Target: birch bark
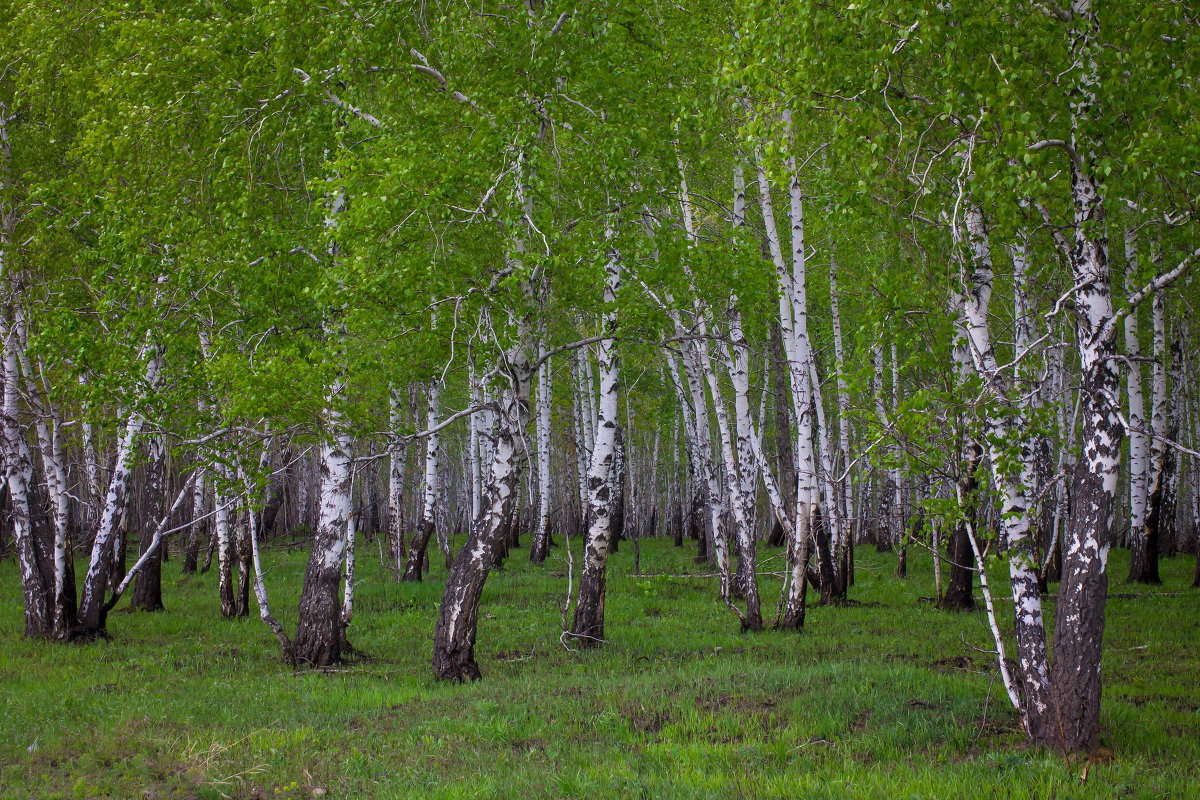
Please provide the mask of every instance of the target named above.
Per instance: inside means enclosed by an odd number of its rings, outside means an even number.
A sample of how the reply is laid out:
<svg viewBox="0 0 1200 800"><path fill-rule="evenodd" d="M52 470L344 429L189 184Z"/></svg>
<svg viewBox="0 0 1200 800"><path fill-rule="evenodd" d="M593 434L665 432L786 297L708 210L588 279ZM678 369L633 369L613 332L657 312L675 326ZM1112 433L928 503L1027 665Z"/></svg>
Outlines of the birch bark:
<svg viewBox="0 0 1200 800"><path fill-rule="evenodd" d="M435 531L436 523L436 508L439 486L439 473L440 433L434 432L426 438L423 503L421 519L413 537L401 580L417 582L422 581L422 573L428 544ZM427 429L434 430L439 424L440 396L441 387L439 381L434 381L427 387Z"/></svg>
<svg viewBox="0 0 1200 800"><path fill-rule="evenodd" d="M117 456L91 552L89 566L84 580L79 613L79 635L86 639L104 633L107 613L104 597L109 581L114 554L112 550L120 516L124 513L137 440L144 424L144 418L138 406L147 393L158 383L159 355L156 347L148 342L144 350L146 364L143 379L118 442Z"/></svg>
<svg viewBox="0 0 1200 800"><path fill-rule="evenodd" d="M1149 445L1145 429L1145 416L1138 326L1138 314L1135 308L1124 320L1125 351L1130 358L1128 366L1127 383L1130 465L1129 465L1131 560L1129 580L1136 581L1142 576L1147 555L1145 537L1149 466ZM1138 258L1136 233L1127 227L1125 234L1126 275L1125 280L1127 292L1131 295L1137 288Z"/></svg>
<svg viewBox="0 0 1200 800"><path fill-rule="evenodd" d="M536 564L544 564L550 542L550 536L551 450L551 405L552 397L551 360L546 354L546 346L544 340L539 347L539 357L543 360L538 369L536 434L537 439L538 491L538 506L536 527L530 551L530 561Z"/></svg>
<svg viewBox="0 0 1200 800"><path fill-rule="evenodd" d="M598 423L588 475L588 532L585 544L583 564L571 632L583 646L594 646L604 640L604 610L607 560L613 534L613 516L617 500L613 478L617 469L619 360L615 339L618 321L616 305L621 279L621 262L615 247L610 244L604 291L603 337L598 346L601 384L598 407ZM615 233L611 225L606 225L606 237L611 241Z"/></svg>

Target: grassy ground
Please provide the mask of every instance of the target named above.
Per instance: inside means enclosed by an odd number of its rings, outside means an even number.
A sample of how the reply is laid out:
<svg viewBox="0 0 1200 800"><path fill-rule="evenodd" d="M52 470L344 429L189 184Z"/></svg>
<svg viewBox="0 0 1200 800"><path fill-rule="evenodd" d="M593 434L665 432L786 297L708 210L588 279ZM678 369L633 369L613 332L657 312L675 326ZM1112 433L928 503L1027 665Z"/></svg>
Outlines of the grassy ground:
<svg viewBox="0 0 1200 800"><path fill-rule="evenodd" d="M18 579L11 560L0 566L0 797L235 798L531 798L1200 797L1200 672L1197 648L1200 592L1189 590L1190 556L1164 562L1165 586L1154 591L1114 584L1107 618L1102 758L1067 762L1061 755L1026 747L995 673L986 625L983 613L951 614L933 609L929 557L914 553L908 580L894 578L894 558L861 550L852 608L812 608L804 634L739 634L734 617L716 601L714 580L693 576L692 552L660 541L642 545L643 577L632 575L632 547L624 546L611 565L607 611L609 644L597 652L566 652L559 643L559 605L565 591L565 552L558 547L545 569L530 568L524 548L490 579L484 596L477 654L485 679L473 685L438 685L430 678L430 647L443 570L418 586L395 584L380 566L374 544L362 546L357 614L350 638L369 656L332 674L293 673L282 665L273 636L257 619L226 621L219 618L214 575L182 577L175 559L164 573L165 613L113 613L110 641L77 646L23 640ZM306 553L270 549L267 579L275 612L292 629ZM1109 571L1123 577L1128 556L1115 553ZM779 582L767 577L764 588L772 610ZM778 551L767 551L765 569L779 569Z"/></svg>

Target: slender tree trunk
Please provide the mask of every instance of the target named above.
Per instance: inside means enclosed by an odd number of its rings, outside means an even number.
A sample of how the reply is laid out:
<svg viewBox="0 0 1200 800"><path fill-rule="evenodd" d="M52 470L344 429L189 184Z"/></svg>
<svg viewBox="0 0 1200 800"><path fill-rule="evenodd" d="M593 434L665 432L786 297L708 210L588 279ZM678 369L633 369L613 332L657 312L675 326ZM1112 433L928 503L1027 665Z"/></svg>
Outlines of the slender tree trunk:
<svg viewBox="0 0 1200 800"><path fill-rule="evenodd" d="M206 518L207 510L206 504L207 496L206 476L202 474L196 480L193 487L192 522L189 527L189 533L185 549L184 561L180 571L184 574L194 574L197 570L200 543L208 539L209 524Z"/></svg>
<svg viewBox="0 0 1200 800"><path fill-rule="evenodd" d="M402 578L405 582L418 582L422 580L422 568L427 557L426 552L429 541L435 532L436 520L436 505L438 493L440 434L434 433L427 437L424 474L424 499L421 519L412 539ZM440 383L432 382L428 389L428 402L427 427L433 430L439 423Z"/></svg>
<svg viewBox="0 0 1200 800"><path fill-rule="evenodd" d="M771 319L771 332L773 388L775 404L776 451L778 455L780 481L783 506L789 519L795 519L796 474L792 429L790 394L788 387L788 367L783 348L782 335L778 319ZM768 545L777 547L785 544L784 528L777 518L768 541Z"/></svg>
<svg viewBox="0 0 1200 800"><path fill-rule="evenodd" d="M540 346L540 357L545 358L538 370L538 382L536 399L537 407L536 427L537 431L538 499L537 520L530 555L531 562L539 565L545 562L548 550L550 535L551 449L551 418L552 402L551 361L545 354L546 347L544 341Z"/></svg>
<svg viewBox="0 0 1200 800"><path fill-rule="evenodd" d="M616 297L620 287L621 267L618 252L610 247L604 295L605 312L603 319L604 337L599 344L600 387L598 424L588 475L588 534L585 542L583 563L571 632L583 647L594 646L604 640L604 610L607 560L614 531L614 516L619 500L615 495L614 472L619 480L618 392L619 362L615 339L617 326ZM605 229L609 239L614 236L612 227Z"/></svg>
<svg viewBox="0 0 1200 800"><path fill-rule="evenodd" d="M1145 540L1149 466L1149 444L1145 429L1145 415L1142 384L1142 366L1138 359L1140 355L1137 308L1124 319L1125 350L1129 358L1127 382L1130 464L1129 468L1131 560L1129 581L1139 581L1146 568L1146 544ZM1126 273L1125 280L1127 291L1132 294L1137 287L1138 255L1134 230L1127 228L1125 236Z"/></svg>
<svg viewBox="0 0 1200 800"><path fill-rule="evenodd" d="M1167 432L1167 403L1165 305L1164 293L1160 292L1153 297L1152 312L1154 328L1154 361L1152 369L1152 410L1151 425L1154 437L1151 443L1146 487L1147 501L1146 513L1141 526L1133 528L1130 579L1139 583L1155 585L1162 583L1159 574L1159 531L1162 526L1163 497L1166 471L1166 447L1163 440ZM1152 263L1158 262L1152 249ZM1136 433L1130 430L1131 442ZM1131 428L1137 424L1130 420Z"/></svg>
<svg viewBox="0 0 1200 800"><path fill-rule="evenodd" d="M353 618L355 578L355 547L358 521L357 515L352 512L347 518L345 560L345 576L341 620L341 649L343 653L353 652L353 648L348 639L347 630Z"/></svg>
<svg viewBox="0 0 1200 800"><path fill-rule="evenodd" d="M389 484L388 497L389 519L389 543L395 562L395 575L399 578L403 573L403 561L406 550L404 532L404 487L406 470L407 444L400 440L389 445ZM394 434L403 426L403 414L400 391L393 389L389 398L392 433ZM477 447L477 437L473 441ZM471 429L474 433L474 422Z"/></svg>

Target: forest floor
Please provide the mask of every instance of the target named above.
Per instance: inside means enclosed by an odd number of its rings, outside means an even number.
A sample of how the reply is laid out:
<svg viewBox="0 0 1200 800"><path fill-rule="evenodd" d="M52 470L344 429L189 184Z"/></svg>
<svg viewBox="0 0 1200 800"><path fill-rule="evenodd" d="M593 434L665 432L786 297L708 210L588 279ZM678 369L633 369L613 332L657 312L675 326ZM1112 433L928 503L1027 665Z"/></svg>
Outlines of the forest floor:
<svg viewBox="0 0 1200 800"><path fill-rule="evenodd" d="M109 641L71 646L23 639L19 583L12 560L0 564L0 798L595 798L1200 797L1200 591L1188 589L1194 564L1191 555L1163 561L1163 587L1124 586L1128 554L1113 553L1105 648L1101 755L1074 759L1026 746L998 677L984 614L935 610L929 554L912 550L908 579L895 577L895 556L861 547L850 607L811 608L803 634L742 634L704 567L692 563L693 548L658 539L641 545L642 576L633 575L633 547L626 541L611 562L606 616L608 644L592 652L567 652L559 642L560 608L566 589L564 549L556 548L545 568L532 568L522 547L487 581L476 654L485 678L471 685L439 685L431 677L430 649L444 569L420 585L400 584L381 566L374 541L360 545L356 616L349 637L365 656L331 673L293 672L282 663L274 637L257 618L221 620L214 575L181 576L177 558L164 567L165 613L112 613ZM271 547L264 552L273 611L292 630L307 552ZM780 579L764 574L764 610L772 616ZM780 570L781 551L763 548L763 571ZM1006 586L1006 569L996 564L992 586Z"/></svg>

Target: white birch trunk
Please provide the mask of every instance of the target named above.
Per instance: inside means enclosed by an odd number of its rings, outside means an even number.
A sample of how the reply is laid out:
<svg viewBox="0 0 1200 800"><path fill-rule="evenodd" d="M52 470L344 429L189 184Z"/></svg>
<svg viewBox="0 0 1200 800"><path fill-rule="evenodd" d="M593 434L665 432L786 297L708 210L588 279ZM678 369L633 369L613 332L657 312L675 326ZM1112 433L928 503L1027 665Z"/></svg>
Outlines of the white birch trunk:
<svg viewBox="0 0 1200 800"><path fill-rule="evenodd" d="M1031 532L1032 510L1028 494L1035 485L1032 442L1027 423L1028 408L1018 401L1014 419L1002 413L988 415L986 422L989 434L986 438L994 482L1001 496L1001 523L1004 540L1007 544L1014 609L1018 662L1025 701L1018 706L1027 735L1037 737L1051 725L1052 700L1046 639ZM986 388L996 400L1003 401L1008 393L990 337L988 317L994 274L989 240L982 213L972 204L966 211L967 240L970 248L973 271L964 283L963 316L967 340L975 368ZM1015 468L1011 467L1003 449L1015 442L1019 454Z"/></svg>
<svg viewBox="0 0 1200 800"><path fill-rule="evenodd" d="M588 476L589 502L589 523L579 590L571 632L585 646L598 643L604 639L604 607L607 559L611 546L613 519L618 489L615 482L618 477L618 392L619 362L615 337L618 321L616 304L621 278L621 263L617 251L610 245L604 293L603 337L598 346L601 387L597 405L598 421ZM605 238L612 241L616 233L606 221Z"/></svg>
<svg viewBox="0 0 1200 800"><path fill-rule="evenodd" d="M159 369L159 355L156 347L148 344L145 349L146 363L142 384L129 412L127 421L118 442L117 457L93 545L80 603L79 622L86 635L94 635L103 631L105 626L104 595L108 585L109 571L113 557L112 548L120 516L124 513L137 438L144 424L144 417L138 409L139 403L147 392L157 384Z"/></svg>
<svg viewBox="0 0 1200 800"><path fill-rule="evenodd" d="M407 442L398 438L398 433L403 425L403 410L400 392L394 388L389 394L389 403L391 431L397 439L389 445L389 480L388 489L389 533L395 560L394 567L397 578L402 574L405 549L403 526L403 515L405 472L405 465L407 454ZM474 425L472 416L472 431ZM477 439L473 442L477 445Z"/></svg>
<svg viewBox="0 0 1200 800"><path fill-rule="evenodd" d="M1148 488L1149 460L1149 445L1145 429L1145 415L1140 357L1140 347L1137 308L1124 318L1125 351L1130 358L1128 367L1127 384L1130 462L1129 473L1130 503L1130 534L1136 545L1144 534ZM1126 289L1131 294L1137 290L1138 252L1135 232L1128 228L1125 233L1126 273L1125 277Z"/></svg>
<svg viewBox="0 0 1200 800"><path fill-rule="evenodd" d="M544 341L539 345L539 357L543 359L538 371L538 379L536 400L537 408L536 426L538 478L538 514L533 544L531 548L531 560L538 564L545 560L549 539L551 478L551 415L552 405L551 360L546 355L546 345Z"/></svg>

